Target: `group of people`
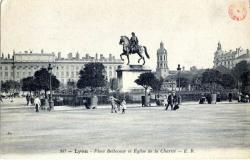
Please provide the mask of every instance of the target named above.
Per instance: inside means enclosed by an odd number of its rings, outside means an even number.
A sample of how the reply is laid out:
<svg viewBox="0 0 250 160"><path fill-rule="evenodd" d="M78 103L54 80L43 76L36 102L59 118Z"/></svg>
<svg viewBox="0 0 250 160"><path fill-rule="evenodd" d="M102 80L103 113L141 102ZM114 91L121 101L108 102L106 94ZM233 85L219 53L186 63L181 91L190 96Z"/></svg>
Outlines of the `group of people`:
<svg viewBox="0 0 250 160"><path fill-rule="evenodd" d="M122 108L122 114L125 114L126 108L127 110L126 105L125 97L121 102L120 100L115 98L112 96L110 97L111 109L111 113L118 113L118 110L119 112Z"/></svg>
<svg viewBox="0 0 250 160"><path fill-rule="evenodd" d="M38 112L39 112L39 108L41 108L41 101L39 96L37 95L36 94L35 99L32 95L28 95L28 93L26 96L27 106L32 105L36 106L35 107L35 111Z"/></svg>
<svg viewBox="0 0 250 160"><path fill-rule="evenodd" d="M167 96L167 94L164 99L163 104L165 106L165 110L168 110L169 105L171 108L171 110L175 110L179 109L179 106L181 102L181 100L180 96L176 95L173 91L171 94Z"/></svg>

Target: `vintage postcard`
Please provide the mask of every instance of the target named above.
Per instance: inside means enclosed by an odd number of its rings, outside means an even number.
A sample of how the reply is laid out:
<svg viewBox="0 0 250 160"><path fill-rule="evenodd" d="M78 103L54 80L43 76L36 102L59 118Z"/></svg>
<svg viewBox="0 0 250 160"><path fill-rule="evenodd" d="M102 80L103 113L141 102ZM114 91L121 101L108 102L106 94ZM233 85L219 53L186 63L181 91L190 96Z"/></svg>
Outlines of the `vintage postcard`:
<svg viewBox="0 0 250 160"><path fill-rule="evenodd" d="M123 1L113 0L1 0L1 16L0 89L0 160L39 159L161 159L250 159L250 0L244 0L127 0Z"/></svg>

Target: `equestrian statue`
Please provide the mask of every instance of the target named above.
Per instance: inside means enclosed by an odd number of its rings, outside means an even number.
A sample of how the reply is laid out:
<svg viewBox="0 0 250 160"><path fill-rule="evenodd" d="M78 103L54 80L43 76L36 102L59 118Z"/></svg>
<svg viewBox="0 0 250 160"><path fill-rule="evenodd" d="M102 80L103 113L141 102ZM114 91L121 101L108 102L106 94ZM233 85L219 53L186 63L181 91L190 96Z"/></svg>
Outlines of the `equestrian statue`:
<svg viewBox="0 0 250 160"><path fill-rule="evenodd" d="M138 38L136 37L134 32L132 32L132 37L130 39L126 36L121 36L119 44L122 45L123 45L123 53L120 54L120 57L123 62L125 60L121 57L124 55L127 56L127 60L128 60L127 64L128 66L130 62L129 57L130 54L138 54L140 57L140 59L138 59L138 63L140 63L141 58L143 61L143 66L145 63L145 59L143 55L144 52L145 54L148 59L150 58L147 52L147 48L144 46L140 46L139 43Z"/></svg>

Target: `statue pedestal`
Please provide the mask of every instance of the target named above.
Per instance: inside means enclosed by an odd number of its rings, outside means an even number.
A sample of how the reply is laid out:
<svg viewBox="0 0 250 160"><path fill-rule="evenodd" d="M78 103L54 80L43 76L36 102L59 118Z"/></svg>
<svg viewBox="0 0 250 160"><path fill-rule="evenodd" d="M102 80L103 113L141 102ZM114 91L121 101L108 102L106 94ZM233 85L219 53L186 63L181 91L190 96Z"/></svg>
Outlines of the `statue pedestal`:
<svg viewBox="0 0 250 160"><path fill-rule="evenodd" d="M118 83L118 87L120 92L130 92L136 90L142 90L145 89L141 86L137 85L134 81L138 78L140 74L148 72L151 72L151 69L148 67L141 65L120 65L116 71L117 73Z"/></svg>

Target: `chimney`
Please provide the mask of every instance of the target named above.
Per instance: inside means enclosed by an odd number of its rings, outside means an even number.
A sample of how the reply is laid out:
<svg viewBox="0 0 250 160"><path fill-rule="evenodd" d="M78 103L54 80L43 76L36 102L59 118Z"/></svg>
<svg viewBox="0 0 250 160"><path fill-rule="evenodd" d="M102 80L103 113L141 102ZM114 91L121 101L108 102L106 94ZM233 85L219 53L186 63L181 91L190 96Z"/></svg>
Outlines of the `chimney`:
<svg viewBox="0 0 250 160"><path fill-rule="evenodd" d="M103 54L100 54L100 58L101 60L104 59Z"/></svg>
<svg viewBox="0 0 250 160"><path fill-rule="evenodd" d="M97 61L98 57L98 53L96 53L95 58Z"/></svg>
<svg viewBox="0 0 250 160"><path fill-rule="evenodd" d="M247 54L249 54L249 49L246 50Z"/></svg>
<svg viewBox="0 0 250 160"><path fill-rule="evenodd" d="M60 61L61 57L61 52L58 52L58 58Z"/></svg>
<svg viewBox="0 0 250 160"><path fill-rule="evenodd" d="M13 56L15 54L15 50L13 50Z"/></svg>
<svg viewBox="0 0 250 160"><path fill-rule="evenodd" d="M72 53L68 53L68 59L72 59Z"/></svg>
<svg viewBox="0 0 250 160"><path fill-rule="evenodd" d="M109 59L111 62L112 58L112 54L109 54Z"/></svg>
<svg viewBox="0 0 250 160"><path fill-rule="evenodd" d="M79 60L80 56L79 58L79 53L77 51L76 55L76 59Z"/></svg>
<svg viewBox="0 0 250 160"><path fill-rule="evenodd" d="M8 54L8 59L10 59L10 54Z"/></svg>
<svg viewBox="0 0 250 160"><path fill-rule="evenodd" d="M89 58L89 54L87 52L85 56L86 58L87 60Z"/></svg>
<svg viewBox="0 0 250 160"><path fill-rule="evenodd" d="M2 59L4 59L4 53L2 53Z"/></svg>
<svg viewBox="0 0 250 160"><path fill-rule="evenodd" d="M41 54L45 53L44 52L43 48L42 50L41 48Z"/></svg>

